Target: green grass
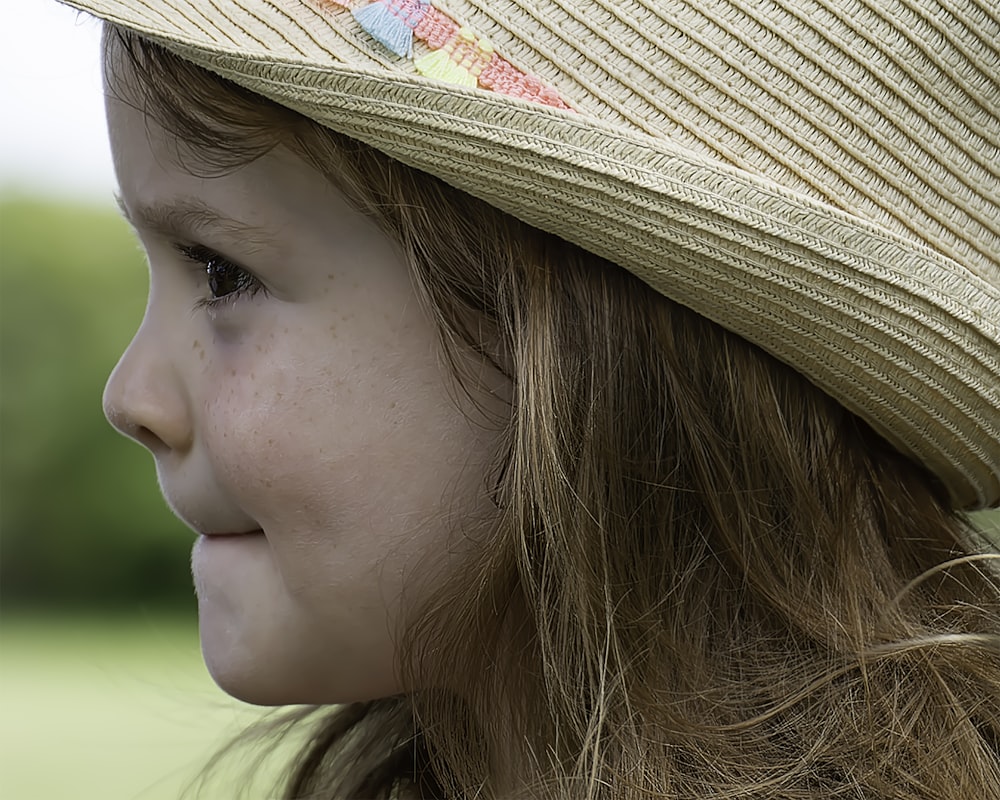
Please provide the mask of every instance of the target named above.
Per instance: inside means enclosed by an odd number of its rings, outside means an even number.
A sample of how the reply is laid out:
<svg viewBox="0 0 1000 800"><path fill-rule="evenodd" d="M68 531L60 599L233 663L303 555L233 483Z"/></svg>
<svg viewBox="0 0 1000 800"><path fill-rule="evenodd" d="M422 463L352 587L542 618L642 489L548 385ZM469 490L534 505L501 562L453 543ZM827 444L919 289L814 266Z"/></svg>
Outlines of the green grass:
<svg viewBox="0 0 1000 800"><path fill-rule="evenodd" d="M262 714L260 710L234 702L214 686L201 661L195 623L157 619L126 621L6 618L0 624L0 796L8 800L177 800L219 746ZM207 789L202 796L208 800L236 797L237 765L219 774L227 791ZM255 790L254 799L266 796Z"/></svg>

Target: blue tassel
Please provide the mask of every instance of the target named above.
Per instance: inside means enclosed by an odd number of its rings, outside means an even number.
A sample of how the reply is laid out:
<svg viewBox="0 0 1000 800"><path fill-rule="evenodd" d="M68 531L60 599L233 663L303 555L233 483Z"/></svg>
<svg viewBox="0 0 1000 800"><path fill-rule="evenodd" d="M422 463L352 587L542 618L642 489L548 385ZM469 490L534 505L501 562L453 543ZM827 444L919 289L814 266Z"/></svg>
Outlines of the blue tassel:
<svg viewBox="0 0 1000 800"><path fill-rule="evenodd" d="M363 29L392 52L401 57L412 57L413 30L424 15L429 4L427 0L379 0L352 12Z"/></svg>

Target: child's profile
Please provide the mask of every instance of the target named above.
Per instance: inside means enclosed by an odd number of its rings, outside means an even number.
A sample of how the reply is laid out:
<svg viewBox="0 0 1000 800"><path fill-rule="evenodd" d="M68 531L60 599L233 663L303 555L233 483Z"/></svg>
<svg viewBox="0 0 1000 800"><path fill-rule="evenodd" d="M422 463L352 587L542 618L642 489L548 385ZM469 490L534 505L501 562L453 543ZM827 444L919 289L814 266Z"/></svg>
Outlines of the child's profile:
<svg viewBox="0 0 1000 800"><path fill-rule="evenodd" d="M286 772L285 798L1000 798L1000 553L968 522L967 510L1000 506L1000 158L999 21L978 3L914 0L904 20L889 4L689 2L337 0L71 0L102 19L108 124L122 209L148 256L151 290L143 322L106 385L107 418L152 453L165 500L196 535L192 563L203 655L214 680L229 694L257 705L302 705L308 743Z"/></svg>

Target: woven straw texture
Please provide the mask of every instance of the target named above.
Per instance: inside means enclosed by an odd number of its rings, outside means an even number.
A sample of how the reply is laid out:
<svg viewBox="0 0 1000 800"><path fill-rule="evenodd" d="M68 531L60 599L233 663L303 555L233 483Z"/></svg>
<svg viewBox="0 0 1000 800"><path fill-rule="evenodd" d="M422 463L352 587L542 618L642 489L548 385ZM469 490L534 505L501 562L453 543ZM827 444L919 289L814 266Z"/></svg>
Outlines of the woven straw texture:
<svg viewBox="0 0 1000 800"><path fill-rule="evenodd" d="M423 74L417 66L428 45L415 40L412 57L399 57L377 41L351 12L370 0L223 0L67 0L70 4L154 39L188 59L432 174L540 228L560 235L629 269L658 290L761 346L799 371L936 474L947 486L956 505L970 509L1000 504L1000 15L991 2L959 0L435 0L434 6L485 41L520 71L554 90L571 109L561 110L476 86L462 86Z"/></svg>

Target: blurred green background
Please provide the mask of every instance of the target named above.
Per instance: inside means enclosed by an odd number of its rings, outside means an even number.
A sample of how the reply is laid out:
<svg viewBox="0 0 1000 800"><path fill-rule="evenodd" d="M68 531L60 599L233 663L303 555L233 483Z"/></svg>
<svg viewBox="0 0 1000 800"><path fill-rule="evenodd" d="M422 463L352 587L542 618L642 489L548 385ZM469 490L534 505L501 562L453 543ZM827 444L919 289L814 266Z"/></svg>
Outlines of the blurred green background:
<svg viewBox="0 0 1000 800"><path fill-rule="evenodd" d="M7 800L165 800L178 798L217 748L261 713L227 698L210 680L201 661L188 559L194 535L174 519L160 498L150 455L109 428L100 407L103 382L142 316L147 282L145 265L131 233L108 203L105 207L8 195L0 196L0 798ZM238 759L218 776L227 788L205 788L200 797L233 798Z"/></svg>
<svg viewBox="0 0 1000 800"><path fill-rule="evenodd" d="M190 611L192 595L186 567L192 536L174 519L159 498L152 461L146 452L112 430L104 419L100 403L104 381L142 316L147 281L144 263L130 232L112 210L9 197L0 200L0 238L3 260L0 299L0 362L2 370L0 478L3 489L0 522L4 536L0 576L5 610L86 607L93 610L143 609Z"/></svg>

